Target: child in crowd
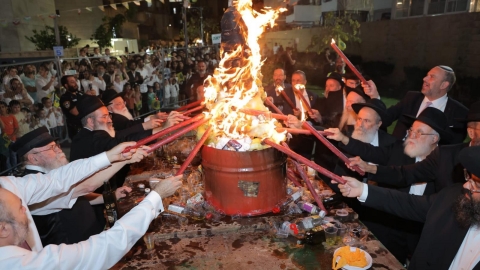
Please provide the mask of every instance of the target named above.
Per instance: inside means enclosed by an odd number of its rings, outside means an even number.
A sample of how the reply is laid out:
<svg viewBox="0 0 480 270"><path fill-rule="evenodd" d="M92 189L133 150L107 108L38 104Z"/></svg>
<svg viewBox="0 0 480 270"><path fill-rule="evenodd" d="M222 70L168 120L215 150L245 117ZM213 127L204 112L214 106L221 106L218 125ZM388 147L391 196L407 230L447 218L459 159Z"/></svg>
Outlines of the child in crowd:
<svg viewBox="0 0 480 270"><path fill-rule="evenodd" d="M139 84L135 84L134 87L134 101L135 99L134 115L132 116L136 117L134 118L139 117L140 113L139 113L142 108L142 96L140 90L140 86Z"/></svg>
<svg viewBox="0 0 480 270"><path fill-rule="evenodd" d="M123 91L123 97L126 103L126 106L132 116L134 116L135 99L135 95L131 88L131 87L130 83L126 83L124 86Z"/></svg>
<svg viewBox="0 0 480 270"><path fill-rule="evenodd" d="M40 110L37 114L39 119L39 123L40 127L44 126L45 127L50 131L50 126L48 118L46 116L46 112L44 110Z"/></svg>
<svg viewBox="0 0 480 270"><path fill-rule="evenodd" d="M169 79L164 79L164 106L166 107L170 107L172 106L171 101L171 91L170 86Z"/></svg>
<svg viewBox="0 0 480 270"><path fill-rule="evenodd" d="M29 124L27 123L27 119L25 114L21 111L21 106L19 101L15 100L11 100L9 104L11 114L16 118L18 124L18 128L17 139L21 138L22 136L30 131L29 128Z"/></svg>
<svg viewBox="0 0 480 270"><path fill-rule="evenodd" d="M176 79L175 78L171 78L172 82L170 86L171 98L172 107L178 107L178 99L179 93L180 91L179 86Z"/></svg>
<svg viewBox="0 0 480 270"><path fill-rule="evenodd" d="M163 99L163 91L162 86L159 82L155 82L153 86L154 90L154 94L155 93L157 97L160 102L160 106L164 106Z"/></svg>

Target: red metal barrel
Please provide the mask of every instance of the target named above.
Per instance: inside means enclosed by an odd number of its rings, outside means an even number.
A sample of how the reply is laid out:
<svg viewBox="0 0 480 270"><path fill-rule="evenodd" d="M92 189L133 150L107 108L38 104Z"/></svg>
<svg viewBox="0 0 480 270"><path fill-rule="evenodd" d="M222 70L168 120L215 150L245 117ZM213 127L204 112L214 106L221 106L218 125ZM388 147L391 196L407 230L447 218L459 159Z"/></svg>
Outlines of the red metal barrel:
<svg viewBox="0 0 480 270"><path fill-rule="evenodd" d="M269 148L258 151L237 152L226 150L221 150L210 147L204 146L202 150L202 165L205 177L205 190L206 200L216 208L223 211L228 215L252 216L264 214L272 211L276 204L286 197L286 184L285 165L286 157L280 152L273 148Z"/></svg>

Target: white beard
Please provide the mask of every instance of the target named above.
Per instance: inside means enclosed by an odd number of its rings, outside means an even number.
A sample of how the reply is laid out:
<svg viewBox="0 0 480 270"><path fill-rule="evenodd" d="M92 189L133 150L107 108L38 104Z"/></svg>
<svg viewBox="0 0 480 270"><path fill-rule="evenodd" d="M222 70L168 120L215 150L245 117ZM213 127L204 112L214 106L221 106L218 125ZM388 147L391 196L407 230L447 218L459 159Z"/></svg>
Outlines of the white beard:
<svg viewBox="0 0 480 270"><path fill-rule="evenodd" d="M413 142L412 140L407 138L407 140L403 143L404 147L404 153L411 158L424 157L430 154L431 150L429 146L425 144L421 144ZM409 143L411 142L412 144Z"/></svg>
<svg viewBox="0 0 480 270"><path fill-rule="evenodd" d="M355 127L355 129L351 137L365 143L371 143L373 140L377 131L377 130L374 129L370 130L363 130L365 129Z"/></svg>
<svg viewBox="0 0 480 270"><path fill-rule="evenodd" d="M123 110L119 111L117 110L113 110L114 113L122 115L128 119L131 120L133 120L133 117L126 107L124 107Z"/></svg>

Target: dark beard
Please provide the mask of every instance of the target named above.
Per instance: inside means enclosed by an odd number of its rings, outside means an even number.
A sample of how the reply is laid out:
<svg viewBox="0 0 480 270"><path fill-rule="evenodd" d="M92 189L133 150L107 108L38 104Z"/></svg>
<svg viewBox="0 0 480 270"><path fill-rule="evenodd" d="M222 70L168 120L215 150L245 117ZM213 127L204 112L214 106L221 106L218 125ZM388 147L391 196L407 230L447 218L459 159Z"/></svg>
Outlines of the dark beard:
<svg viewBox="0 0 480 270"><path fill-rule="evenodd" d="M462 195L458 196L454 203L453 208L454 213L457 221L463 228L468 228L473 225L480 226L480 201L476 201L472 199L472 195L469 189L462 189ZM467 198L465 195L470 193L470 198Z"/></svg>
<svg viewBox="0 0 480 270"><path fill-rule="evenodd" d="M78 91L78 88L68 87L68 91L74 93Z"/></svg>

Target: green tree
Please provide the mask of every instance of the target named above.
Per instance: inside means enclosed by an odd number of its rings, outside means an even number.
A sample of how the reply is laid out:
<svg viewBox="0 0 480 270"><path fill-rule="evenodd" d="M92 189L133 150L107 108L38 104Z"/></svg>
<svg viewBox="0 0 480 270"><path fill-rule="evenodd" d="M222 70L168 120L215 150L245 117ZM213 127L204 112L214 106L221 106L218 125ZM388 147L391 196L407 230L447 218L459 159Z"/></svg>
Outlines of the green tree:
<svg viewBox="0 0 480 270"><path fill-rule="evenodd" d="M350 15L345 13L336 14L335 12L330 12L325 15L324 22L325 22L323 27L321 27L322 31L321 35L313 35L311 39L311 44L307 48L308 51L312 51L320 53L327 48L329 48L333 37L336 42L338 47L343 51L346 47L345 42L361 42L360 36L360 23L356 20L352 19Z"/></svg>
<svg viewBox="0 0 480 270"><path fill-rule="evenodd" d="M25 36L26 39L35 44L37 50L52 50L54 46L57 46L54 27L49 26L45 26L45 30L36 31L38 30L33 30L33 36ZM71 48L77 45L80 39L68 32L67 28L64 26L59 26L60 44L62 46L65 48Z"/></svg>
<svg viewBox="0 0 480 270"><path fill-rule="evenodd" d="M121 27L126 20L125 16L121 14L117 14L116 16L112 17L108 17L106 16L102 18L103 24L100 25L91 36L90 39L100 47L100 49L112 46L111 39L116 37L120 37L121 33Z"/></svg>
<svg viewBox="0 0 480 270"><path fill-rule="evenodd" d="M201 25L200 16L194 15L188 17L187 29L188 37L190 42L198 38L201 38ZM220 33L220 23L216 20L209 18L205 19L204 15L203 24L204 39L212 34ZM184 41L184 32L183 27L179 34ZM206 43L209 43L209 40L205 40Z"/></svg>

